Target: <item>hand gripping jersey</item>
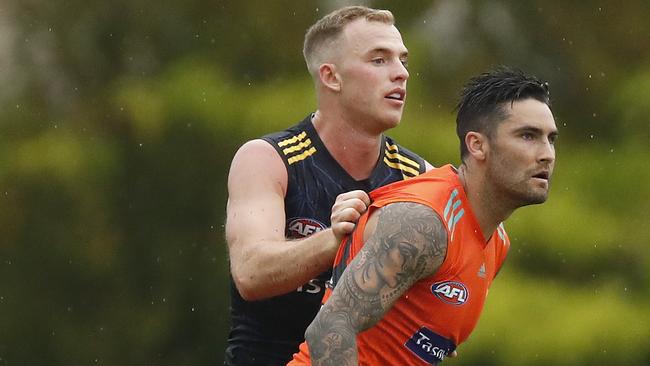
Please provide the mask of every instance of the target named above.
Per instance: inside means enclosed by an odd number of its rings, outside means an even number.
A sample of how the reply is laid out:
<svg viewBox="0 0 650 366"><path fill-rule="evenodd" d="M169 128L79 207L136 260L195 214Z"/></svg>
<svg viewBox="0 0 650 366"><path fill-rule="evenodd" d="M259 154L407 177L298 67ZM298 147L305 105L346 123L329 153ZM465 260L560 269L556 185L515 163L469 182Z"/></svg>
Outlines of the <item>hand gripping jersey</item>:
<svg viewBox="0 0 650 366"><path fill-rule="evenodd" d="M475 218L455 169L449 164L409 180L389 185L371 192L373 203L367 213L362 216L354 233L343 241L336 258L331 282L335 286L343 271L363 246L363 232L370 213L376 209L395 202L416 202L430 207L439 215L447 229L448 245L446 257L436 273L417 282L399 298L393 306L375 326L359 334L357 338L359 365L413 365L436 364L440 362L461 343L466 340L478 321L490 284L504 261L509 248L509 240L501 224L486 241ZM289 366L310 365L308 348L304 342ZM331 295L332 290L328 287L324 301Z"/></svg>
<svg viewBox="0 0 650 366"><path fill-rule="evenodd" d="M312 234L330 226L331 209L337 196L341 193L361 188L367 192L384 185L418 175L426 170L424 160L396 143L388 137L384 137L378 162L370 177L362 181L356 181L342 168L330 154L318 135L309 116L300 123L283 131L266 136L262 138L273 145L285 163L288 175L288 183L285 201L285 211L286 215L285 234L287 238L298 239ZM232 322L225 357L225 364L238 366L255 365L269 366L286 364L304 338L304 332L317 313L325 290L325 283L331 276L331 271L327 271L290 293L262 301L245 301L239 294L231 280L231 316Z"/></svg>

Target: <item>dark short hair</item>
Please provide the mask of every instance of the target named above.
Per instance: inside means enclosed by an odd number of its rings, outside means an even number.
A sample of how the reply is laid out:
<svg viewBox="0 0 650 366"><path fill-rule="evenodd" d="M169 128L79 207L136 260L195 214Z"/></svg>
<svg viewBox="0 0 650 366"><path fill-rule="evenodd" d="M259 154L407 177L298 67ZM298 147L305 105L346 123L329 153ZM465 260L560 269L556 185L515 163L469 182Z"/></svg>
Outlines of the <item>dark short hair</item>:
<svg viewBox="0 0 650 366"><path fill-rule="evenodd" d="M481 133L491 137L496 128L501 121L507 118L507 111L503 108L505 103L528 99L532 98L546 104L550 107L549 91L547 82L543 82L533 76L524 74L521 70L509 68L505 66L500 66L491 71L480 75L471 79L464 87L461 93L460 100L456 108L458 112L456 120L457 124L457 134L460 140L461 161L469 153L464 140L467 133L472 131Z"/></svg>

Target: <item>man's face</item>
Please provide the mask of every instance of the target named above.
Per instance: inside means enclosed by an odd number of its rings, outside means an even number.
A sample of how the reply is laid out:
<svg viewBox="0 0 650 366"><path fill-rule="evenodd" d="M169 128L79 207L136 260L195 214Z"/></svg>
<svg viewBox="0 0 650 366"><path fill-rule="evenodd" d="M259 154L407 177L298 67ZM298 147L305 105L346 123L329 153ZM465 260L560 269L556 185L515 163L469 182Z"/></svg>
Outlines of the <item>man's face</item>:
<svg viewBox="0 0 650 366"><path fill-rule="evenodd" d="M557 129L552 113L547 105L534 99L527 99L511 103L506 103L502 106L509 117L500 122L489 141L489 150L487 174L489 181L494 182L499 193L515 207L546 202L555 160L555 140L557 136Z"/></svg>
<svg viewBox="0 0 650 366"><path fill-rule="evenodd" d="M344 28L339 45L336 67L341 80L341 102L351 119L365 124L374 132L382 132L397 125L400 121L406 96L406 82L409 76L405 66L407 59L407 50L403 43L400 33L395 26L380 22L361 19L352 22Z"/></svg>

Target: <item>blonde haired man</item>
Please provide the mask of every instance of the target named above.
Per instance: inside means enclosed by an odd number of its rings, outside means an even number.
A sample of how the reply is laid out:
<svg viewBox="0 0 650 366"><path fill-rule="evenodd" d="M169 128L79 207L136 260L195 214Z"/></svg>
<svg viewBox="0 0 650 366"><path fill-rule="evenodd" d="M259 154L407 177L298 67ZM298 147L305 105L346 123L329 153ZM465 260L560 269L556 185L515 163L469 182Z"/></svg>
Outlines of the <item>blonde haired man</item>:
<svg viewBox="0 0 650 366"><path fill-rule="evenodd" d="M299 123L285 130L246 142L234 156L229 174L226 236L229 248L232 280L232 325L225 357L226 365L285 365L303 339L305 330L319 309L326 281L331 275L330 269L342 237L352 231L356 221L370 203L366 192L381 186L423 173L431 165L383 134L400 123L406 96L406 83L409 76L406 66L408 53L389 11L354 6L339 9L325 16L308 30L303 51L308 69L314 80L319 108Z"/></svg>

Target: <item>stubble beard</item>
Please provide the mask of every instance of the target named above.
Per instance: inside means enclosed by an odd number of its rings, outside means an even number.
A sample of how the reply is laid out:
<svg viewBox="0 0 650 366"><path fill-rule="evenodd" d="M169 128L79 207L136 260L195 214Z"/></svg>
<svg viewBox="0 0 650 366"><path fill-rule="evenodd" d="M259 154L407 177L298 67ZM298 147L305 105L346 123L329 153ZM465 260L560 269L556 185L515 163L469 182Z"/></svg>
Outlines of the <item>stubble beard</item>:
<svg viewBox="0 0 650 366"><path fill-rule="evenodd" d="M518 177L504 177L500 172L505 172L510 175L507 165L500 162L498 168L491 164L487 172L489 181L494 182L494 197L499 200L511 209L515 209L520 207L544 203L547 199L550 186L550 176L548 180L546 189L535 187L531 181L532 178L528 174Z"/></svg>

